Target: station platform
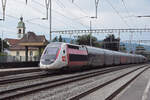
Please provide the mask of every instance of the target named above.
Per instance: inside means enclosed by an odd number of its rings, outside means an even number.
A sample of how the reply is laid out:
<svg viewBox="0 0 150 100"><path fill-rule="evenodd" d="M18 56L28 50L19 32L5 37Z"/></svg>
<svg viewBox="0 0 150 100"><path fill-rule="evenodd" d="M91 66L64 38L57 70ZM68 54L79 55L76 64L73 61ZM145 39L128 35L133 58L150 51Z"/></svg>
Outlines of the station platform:
<svg viewBox="0 0 150 100"><path fill-rule="evenodd" d="M150 68L145 71L132 82L124 89L114 98L112 99L115 100L150 100ZM108 86L105 88L100 89L82 98L81 100L105 100L106 98L109 94L109 93L113 91L127 80L131 77L129 76L127 77L122 80L119 81L121 82L114 82L116 83L109 85L111 86Z"/></svg>
<svg viewBox="0 0 150 100"><path fill-rule="evenodd" d="M150 100L150 69L149 69L143 73L135 80L124 90L115 98L113 99L116 100Z"/></svg>

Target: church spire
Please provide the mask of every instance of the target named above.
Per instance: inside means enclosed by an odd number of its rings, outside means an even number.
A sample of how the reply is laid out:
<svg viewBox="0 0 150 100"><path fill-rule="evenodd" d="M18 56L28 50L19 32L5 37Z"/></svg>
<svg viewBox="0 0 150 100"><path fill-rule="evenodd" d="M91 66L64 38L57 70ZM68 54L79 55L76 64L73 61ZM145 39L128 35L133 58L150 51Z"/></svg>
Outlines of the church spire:
<svg viewBox="0 0 150 100"><path fill-rule="evenodd" d="M18 32L17 35L18 33L18 38L22 38L24 36L25 32L25 23L23 21L23 17L21 15L20 20L18 23L17 30L18 28Z"/></svg>

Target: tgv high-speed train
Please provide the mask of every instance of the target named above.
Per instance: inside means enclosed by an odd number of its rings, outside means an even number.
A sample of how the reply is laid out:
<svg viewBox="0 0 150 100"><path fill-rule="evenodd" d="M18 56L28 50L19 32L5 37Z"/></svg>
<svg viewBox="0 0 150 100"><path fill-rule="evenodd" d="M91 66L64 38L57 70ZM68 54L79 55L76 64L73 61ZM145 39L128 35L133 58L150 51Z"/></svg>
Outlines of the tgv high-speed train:
<svg viewBox="0 0 150 100"><path fill-rule="evenodd" d="M63 68L67 67L69 68L74 67L78 67L89 66L91 67L100 66L98 67L103 66L118 65L125 64L142 63L146 62L147 60L144 56L140 55L131 54L118 52L104 49L93 47L81 45L76 45L67 43L57 42L53 42L49 44L48 44L43 53L40 60L40 68L46 70L54 70Z"/></svg>

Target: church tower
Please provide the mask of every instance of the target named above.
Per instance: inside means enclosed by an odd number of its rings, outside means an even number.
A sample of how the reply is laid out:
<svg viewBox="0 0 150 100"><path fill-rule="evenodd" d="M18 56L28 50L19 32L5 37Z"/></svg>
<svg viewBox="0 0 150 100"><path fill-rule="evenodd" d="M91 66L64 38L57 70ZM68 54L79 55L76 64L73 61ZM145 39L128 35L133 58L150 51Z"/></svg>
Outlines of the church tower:
<svg viewBox="0 0 150 100"><path fill-rule="evenodd" d="M20 39L24 36L25 32L25 23L23 21L23 17L20 17L20 21L18 23L18 27L17 25L18 33L17 31L18 37Z"/></svg>

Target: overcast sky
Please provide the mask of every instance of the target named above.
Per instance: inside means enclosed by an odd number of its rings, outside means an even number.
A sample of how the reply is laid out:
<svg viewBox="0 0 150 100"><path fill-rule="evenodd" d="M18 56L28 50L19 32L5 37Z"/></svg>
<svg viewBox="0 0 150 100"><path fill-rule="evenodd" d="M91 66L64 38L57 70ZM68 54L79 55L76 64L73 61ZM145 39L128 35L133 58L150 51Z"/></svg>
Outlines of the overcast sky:
<svg viewBox="0 0 150 100"><path fill-rule="evenodd" d="M145 28L145 27L149 28L150 26L150 18L138 18L134 16L145 15L150 15L150 0L101 0L99 1L98 10L98 18L96 19L89 19L91 18L89 17L95 16L95 0L74 0L74 3L70 2L73 0L52 0L52 30L54 31L58 30L58 31L62 30L89 29L90 20L92 21L92 27L93 29L106 28ZM0 23L0 34L3 30L4 32L4 38L8 37L11 38L17 38L17 29L16 29L20 16L23 16L25 24L26 24L26 32L31 31L35 32L35 33L40 35L44 34L49 40L49 21L45 20L41 20L40 18L46 17L46 15L45 0L28 0L28 4L26 6L25 1L26 0L7 0L6 9L6 18L4 22L2 20ZM145 40L149 40L150 36L149 33L136 33L133 35L133 39L136 40L141 39ZM124 40L129 40L130 38L130 34L128 33L121 33L121 39ZM98 35L94 34L96 35L98 39L102 39L108 34L102 34ZM2 19L2 9L0 9L0 16ZM57 35L56 34L54 35L53 33L53 37ZM116 36L118 35L117 33Z"/></svg>

